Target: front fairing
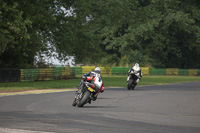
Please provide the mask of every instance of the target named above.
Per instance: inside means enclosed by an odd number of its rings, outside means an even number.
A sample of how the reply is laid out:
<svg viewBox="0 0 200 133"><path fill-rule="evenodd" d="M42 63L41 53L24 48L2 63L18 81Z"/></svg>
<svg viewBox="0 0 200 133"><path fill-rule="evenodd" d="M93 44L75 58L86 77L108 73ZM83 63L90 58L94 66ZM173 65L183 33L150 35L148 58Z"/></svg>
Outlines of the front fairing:
<svg viewBox="0 0 200 133"><path fill-rule="evenodd" d="M130 79L133 79L134 81L137 80L138 77L134 74L131 74Z"/></svg>

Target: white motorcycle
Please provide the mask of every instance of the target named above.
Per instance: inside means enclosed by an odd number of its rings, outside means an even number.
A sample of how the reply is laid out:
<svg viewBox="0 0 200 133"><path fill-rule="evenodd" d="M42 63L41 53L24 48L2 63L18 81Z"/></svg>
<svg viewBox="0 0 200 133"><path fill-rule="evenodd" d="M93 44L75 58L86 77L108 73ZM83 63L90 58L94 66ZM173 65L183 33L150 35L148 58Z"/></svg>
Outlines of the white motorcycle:
<svg viewBox="0 0 200 133"><path fill-rule="evenodd" d="M137 81L140 74L138 71L131 71L129 75L130 75L130 77L128 81L127 82L127 89L130 90L134 90L137 84L137 82L135 81Z"/></svg>

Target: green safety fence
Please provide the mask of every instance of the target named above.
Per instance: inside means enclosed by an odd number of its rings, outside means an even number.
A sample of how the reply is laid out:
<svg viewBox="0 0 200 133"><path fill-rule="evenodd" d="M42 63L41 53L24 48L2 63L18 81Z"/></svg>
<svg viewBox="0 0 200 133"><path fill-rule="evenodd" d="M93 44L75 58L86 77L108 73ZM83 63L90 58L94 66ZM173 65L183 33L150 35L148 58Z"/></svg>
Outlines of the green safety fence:
<svg viewBox="0 0 200 133"><path fill-rule="evenodd" d="M89 72L95 69L96 66L84 66L82 67L77 67L79 68L75 67L74 70L75 71L76 69L76 73L80 74L84 74ZM101 74L104 75L110 75L111 73L111 69L113 68L109 67L100 67L101 71Z"/></svg>
<svg viewBox="0 0 200 133"><path fill-rule="evenodd" d="M170 68L153 68L145 67L141 67L141 68L143 75L190 75L195 76L200 75L200 69L186 69ZM112 75L110 74L117 75L124 75L128 74L128 71L132 68L130 67L100 67L102 71L101 72L102 76L104 74L109 75L107 74ZM81 74L86 73L94 69L96 67L94 66L85 66L81 67L74 67L72 68L76 75L77 74ZM82 69L82 73L81 71Z"/></svg>
<svg viewBox="0 0 200 133"><path fill-rule="evenodd" d="M72 72L76 75L82 75L82 67L72 67Z"/></svg>
<svg viewBox="0 0 200 133"><path fill-rule="evenodd" d="M34 81L38 80L39 74L40 74L40 70L38 69L21 69L21 76L20 81Z"/></svg>
<svg viewBox="0 0 200 133"><path fill-rule="evenodd" d="M75 76L75 74L73 72L71 67L63 67L62 70L62 79L67 79L76 77Z"/></svg>
<svg viewBox="0 0 200 133"><path fill-rule="evenodd" d="M141 67L141 68L143 75L149 75L149 67Z"/></svg>
<svg viewBox="0 0 200 133"><path fill-rule="evenodd" d="M111 73L113 74L120 75L127 75L129 70L132 68L130 67L112 67Z"/></svg>
<svg viewBox="0 0 200 133"><path fill-rule="evenodd" d="M82 74L84 74L89 72L95 69L95 66L82 66Z"/></svg>
<svg viewBox="0 0 200 133"><path fill-rule="evenodd" d="M100 67L101 71L101 74L104 75L111 75L111 72L112 68L110 67Z"/></svg>
<svg viewBox="0 0 200 133"><path fill-rule="evenodd" d="M56 80L59 79L61 79L62 72L62 68L58 67L56 67L52 69L52 78Z"/></svg>
<svg viewBox="0 0 200 133"><path fill-rule="evenodd" d="M179 72L178 68L166 68L166 75L178 75L179 73L177 72Z"/></svg>
<svg viewBox="0 0 200 133"><path fill-rule="evenodd" d="M16 82L20 81L24 82L29 81L35 81L52 80L67 79L76 77L74 76L77 75L81 75L90 71L94 69L96 67L94 66L85 66L83 67L55 67L51 68L35 69L0 69L0 82ZM199 76L200 74L200 69L188 69L168 68L155 68L141 67L144 76L145 75L183 75L188 76L186 75L193 76ZM102 75L111 75L109 74L116 75L127 75L130 68L132 67L100 67L102 71Z"/></svg>
<svg viewBox="0 0 200 133"><path fill-rule="evenodd" d="M52 68L46 68L42 69L39 69L40 71L38 80L41 81L45 81L52 80Z"/></svg>
<svg viewBox="0 0 200 133"><path fill-rule="evenodd" d="M166 69L162 68L158 69L154 68L150 68L150 75L166 75Z"/></svg>
<svg viewBox="0 0 200 133"><path fill-rule="evenodd" d="M188 69L179 69L178 71L179 75L188 75Z"/></svg>
<svg viewBox="0 0 200 133"><path fill-rule="evenodd" d="M56 67L52 68L48 68L34 69L21 69L21 81L45 81L52 80L65 79L74 78L75 76L75 75L72 70L72 68L68 67Z"/></svg>
<svg viewBox="0 0 200 133"><path fill-rule="evenodd" d="M195 76L199 75L198 74L198 69L188 69L188 75Z"/></svg>
<svg viewBox="0 0 200 133"><path fill-rule="evenodd" d="M41 81L62 79L66 79L73 78L75 77L75 73L73 72L71 67L56 67L54 68L50 68L26 69L0 69L0 82L17 82L22 81L20 82L33 81ZM79 72L81 72L80 70Z"/></svg>

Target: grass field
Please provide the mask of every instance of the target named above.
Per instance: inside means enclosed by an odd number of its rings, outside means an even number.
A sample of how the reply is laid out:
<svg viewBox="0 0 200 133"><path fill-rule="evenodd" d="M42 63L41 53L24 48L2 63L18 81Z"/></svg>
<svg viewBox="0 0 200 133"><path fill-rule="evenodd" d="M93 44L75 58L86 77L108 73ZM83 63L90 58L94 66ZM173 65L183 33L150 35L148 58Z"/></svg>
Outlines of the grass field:
<svg viewBox="0 0 200 133"><path fill-rule="evenodd" d="M79 85L80 81L80 77L75 79L62 80L46 81L28 82L18 82L4 83L0 83L0 91L3 90L23 90L42 89L52 89L71 88L75 88ZM144 75L142 79L139 83L138 85L140 86L147 85L156 85L173 83L188 82L196 81L200 81L200 76L148 76ZM126 87L126 80L127 76L103 76L103 80L105 88L106 87Z"/></svg>

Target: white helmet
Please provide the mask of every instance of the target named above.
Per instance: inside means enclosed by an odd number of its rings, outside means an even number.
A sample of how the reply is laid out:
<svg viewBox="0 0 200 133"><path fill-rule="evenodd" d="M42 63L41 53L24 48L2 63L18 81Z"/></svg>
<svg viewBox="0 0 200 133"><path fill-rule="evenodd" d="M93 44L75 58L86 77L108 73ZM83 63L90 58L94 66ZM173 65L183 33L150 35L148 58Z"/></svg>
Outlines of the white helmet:
<svg viewBox="0 0 200 133"><path fill-rule="evenodd" d="M138 63L134 63L136 64L131 68L134 70L139 71L140 69L139 64Z"/></svg>
<svg viewBox="0 0 200 133"><path fill-rule="evenodd" d="M97 68L96 66L95 71L97 71L101 72L101 70L98 66Z"/></svg>

